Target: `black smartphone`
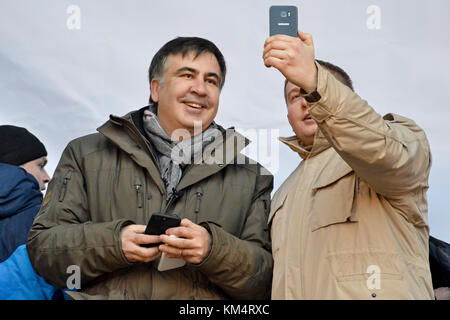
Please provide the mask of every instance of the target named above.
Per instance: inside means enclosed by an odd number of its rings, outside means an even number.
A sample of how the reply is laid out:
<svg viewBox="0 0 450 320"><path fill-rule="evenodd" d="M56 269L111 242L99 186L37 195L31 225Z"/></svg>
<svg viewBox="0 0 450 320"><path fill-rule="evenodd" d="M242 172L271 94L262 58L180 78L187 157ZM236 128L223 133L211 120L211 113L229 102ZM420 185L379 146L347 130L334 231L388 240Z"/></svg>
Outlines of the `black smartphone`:
<svg viewBox="0 0 450 320"><path fill-rule="evenodd" d="M160 235L165 234L166 230L172 228L177 227L181 224L181 219L177 215L171 214L153 213L147 225L146 229L144 233L151 235ZM141 246L146 247L152 247L159 246L163 242L159 243L142 244Z"/></svg>
<svg viewBox="0 0 450 320"><path fill-rule="evenodd" d="M278 34L283 34L294 37L298 37L298 8L295 6L271 6L269 11L270 29L270 36Z"/></svg>

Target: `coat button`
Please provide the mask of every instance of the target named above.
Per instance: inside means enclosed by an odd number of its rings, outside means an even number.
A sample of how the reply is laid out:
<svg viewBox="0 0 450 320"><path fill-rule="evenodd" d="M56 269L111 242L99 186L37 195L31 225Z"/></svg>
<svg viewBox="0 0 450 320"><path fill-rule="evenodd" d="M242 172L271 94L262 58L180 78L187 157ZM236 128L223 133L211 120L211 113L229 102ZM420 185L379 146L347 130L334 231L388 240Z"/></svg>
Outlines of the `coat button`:
<svg viewBox="0 0 450 320"><path fill-rule="evenodd" d="M376 297L376 293L372 293L373 294L371 295L374 299Z"/></svg>

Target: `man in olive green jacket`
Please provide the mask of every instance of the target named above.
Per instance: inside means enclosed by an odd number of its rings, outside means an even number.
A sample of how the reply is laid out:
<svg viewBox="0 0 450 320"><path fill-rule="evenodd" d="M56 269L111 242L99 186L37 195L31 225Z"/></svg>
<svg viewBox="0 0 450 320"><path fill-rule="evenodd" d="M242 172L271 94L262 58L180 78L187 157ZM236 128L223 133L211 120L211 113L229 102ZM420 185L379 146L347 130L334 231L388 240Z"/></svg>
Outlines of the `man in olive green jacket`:
<svg viewBox="0 0 450 320"><path fill-rule="evenodd" d="M269 236L266 224L270 208L270 195L273 185L273 176L264 174L259 164L253 164L239 153L248 142L233 129L225 130L213 122L218 106L219 96L226 74L225 60L216 46L207 40L198 38L177 38L164 45L153 58L149 73L151 92L151 105L121 117L113 116L94 134L79 138L69 143L62 156L50 185L40 212L33 225L27 246L33 266L47 281L61 288L78 284L78 291L68 293L75 299L262 299L269 297L272 271L272 261ZM151 215L156 212L175 214L183 218L179 227L169 229L166 235L145 235L144 230ZM161 253L186 261L185 266L161 272L156 269ZM140 245L160 242L164 244L148 248ZM77 269L82 277L73 282Z"/></svg>
<svg viewBox="0 0 450 320"><path fill-rule="evenodd" d="M314 61L314 46L310 35L299 32L299 38L277 35L266 40L263 57L265 65L277 68L288 80L285 90L289 121L295 133L294 137L280 139L304 159L278 190L273 198L268 224L271 230L274 267L272 299L433 299L433 291L428 260L428 231L426 194L431 163L430 149L424 132L411 120L392 114L381 117L368 104L352 91L344 73L326 64L322 65Z"/></svg>

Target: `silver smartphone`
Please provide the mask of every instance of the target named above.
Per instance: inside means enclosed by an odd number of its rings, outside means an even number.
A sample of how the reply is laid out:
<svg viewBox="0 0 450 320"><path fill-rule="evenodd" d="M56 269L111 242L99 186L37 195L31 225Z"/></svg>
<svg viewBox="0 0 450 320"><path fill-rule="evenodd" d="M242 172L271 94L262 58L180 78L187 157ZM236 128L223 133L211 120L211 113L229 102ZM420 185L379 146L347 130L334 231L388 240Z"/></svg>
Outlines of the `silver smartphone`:
<svg viewBox="0 0 450 320"><path fill-rule="evenodd" d="M295 6L271 6L269 11L270 35L271 36L278 34L283 34L294 37L298 37L298 8Z"/></svg>
<svg viewBox="0 0 450 320"><path fill-rule="evenodd" d="M183 267L186 263L187 262L182 259L176 258L168 258L166 253L164 252L161 257L158 263L158 268L157 266L158 271L164 271L171 270L177 268Z"/></svg>
<svg viewBox="0 0 450 320"><path fill-rule="evenodd" d="M158 271L165 271L173 269L183 267L186 263L186 261L182 259L176 258L168 258L166 253L164 252L161 257L158 263L157 267ZM175 237L177 236L171 235L169 236L171 237Z"/></svg>

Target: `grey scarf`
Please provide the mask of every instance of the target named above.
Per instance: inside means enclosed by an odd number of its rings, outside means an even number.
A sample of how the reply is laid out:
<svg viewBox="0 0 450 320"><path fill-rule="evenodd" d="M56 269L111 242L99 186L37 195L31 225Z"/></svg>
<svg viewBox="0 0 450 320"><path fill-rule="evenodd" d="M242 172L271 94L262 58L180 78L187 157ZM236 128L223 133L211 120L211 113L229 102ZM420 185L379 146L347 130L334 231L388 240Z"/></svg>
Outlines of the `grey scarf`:
<svg viewBox="0 0 450 320"><path fill-rule="evenodd" d="M180 181L182 176L182 170L189 164L196 163L201 163L201 158L204 148L216 139L216 137L222 134L218 127L214 122L202 133L188 139L183 139L181 142L172 140L171 138L162 127L157 116L156 106L152 104L149 109L144 111L144 117L143 121L145 130L151 142L159 154L159 166L166 189L166 199L172 198L176 187Z"/></svg>

